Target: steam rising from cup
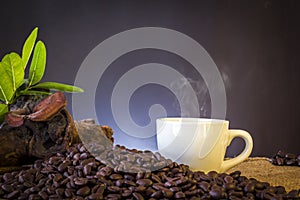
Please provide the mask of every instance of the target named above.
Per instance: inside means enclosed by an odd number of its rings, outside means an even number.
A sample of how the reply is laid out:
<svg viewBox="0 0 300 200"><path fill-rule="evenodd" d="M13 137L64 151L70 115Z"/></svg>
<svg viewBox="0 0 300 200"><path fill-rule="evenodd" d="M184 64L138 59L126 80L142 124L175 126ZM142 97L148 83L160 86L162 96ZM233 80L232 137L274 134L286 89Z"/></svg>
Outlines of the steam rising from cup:
<svg viewBox="0 0 300 200"><path fill-rule="evenodd" d="M174 109L181 111L181 117L208 117L208 113L210 112L210 107L209 109L210 102L208 90L206 85L202 78L198 80L193 80L190 78L181 78L171 83L170 88L172 88L172 91L175 91L177 95L179 101L181 106L177 106L177 104L173 103ZM195 102L195 98L196 96L196 100Z"/></svg>

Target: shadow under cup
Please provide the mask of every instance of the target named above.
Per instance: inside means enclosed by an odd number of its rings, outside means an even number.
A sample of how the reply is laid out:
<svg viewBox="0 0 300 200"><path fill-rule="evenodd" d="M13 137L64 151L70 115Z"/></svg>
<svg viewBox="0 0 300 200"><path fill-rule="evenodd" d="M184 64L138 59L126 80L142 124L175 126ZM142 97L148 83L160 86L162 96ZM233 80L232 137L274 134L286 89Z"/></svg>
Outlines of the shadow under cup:
<svg viewBox="0 0 300 200"><path fill-rule="evenodd" d="M229 122L225 120L198 118L161 118L156 120L157 137L158 151L164 156L177 162L189 165L192 170L208 172L213 170L219 172L223 172L248 158L250 156L253 146L253 142L249 133L243 130L233 130L229 129ZM231 159L225 160L224 159L227 147L235 137L241 137L245 142L245 147L242 153L236 157Z"/></svg>

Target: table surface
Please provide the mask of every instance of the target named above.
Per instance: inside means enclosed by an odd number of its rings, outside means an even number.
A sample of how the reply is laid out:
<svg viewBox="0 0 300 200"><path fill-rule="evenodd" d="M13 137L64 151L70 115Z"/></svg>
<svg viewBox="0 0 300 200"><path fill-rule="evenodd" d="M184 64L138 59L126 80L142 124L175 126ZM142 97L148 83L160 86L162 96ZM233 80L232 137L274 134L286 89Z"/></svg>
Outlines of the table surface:
<svg viewBox="0 0 300 200"><path fill-rule="evenodd" d="M287 192L294 189L300 189L300 167L296 166L277 166L270 163L267 158L261 157L252 157L254 158L249 158L243 162L225 172L228 173L239 170L243 174L240 174L249 178L254 178L260 181L264 182L268 182L274 186L284 186Z"/></svg>

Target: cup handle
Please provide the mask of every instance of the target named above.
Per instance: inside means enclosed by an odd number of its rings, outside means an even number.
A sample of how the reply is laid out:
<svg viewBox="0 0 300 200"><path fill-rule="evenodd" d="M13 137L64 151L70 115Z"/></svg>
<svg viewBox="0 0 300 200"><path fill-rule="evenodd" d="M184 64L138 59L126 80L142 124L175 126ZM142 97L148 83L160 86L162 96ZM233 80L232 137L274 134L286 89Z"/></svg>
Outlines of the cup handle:
<svg viewBox="0 0 300 200"><path fill-rule="evenodd" d="M252 151L253 147L253 142L252 138L249 133L243 130L228 130L229 132L229 136L227 144L227 146L229 146L231 142L235 137L239 137L243 139L245 142L245 147L241 154L240 153L237 157L223 161L222 165L221 166L221 171L223 172L236 165L242 162L249 157Z"/></svg>

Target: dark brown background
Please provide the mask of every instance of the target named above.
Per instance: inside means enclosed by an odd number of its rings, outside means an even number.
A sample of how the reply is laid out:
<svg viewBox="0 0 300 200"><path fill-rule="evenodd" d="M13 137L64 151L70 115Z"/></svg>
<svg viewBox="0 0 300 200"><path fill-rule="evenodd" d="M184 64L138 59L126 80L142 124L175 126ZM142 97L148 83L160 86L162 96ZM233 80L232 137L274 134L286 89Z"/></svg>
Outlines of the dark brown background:
<svg viewBox="0 0 300 200"><path fill-rule="evenodd" d="M227 96L227 117L231 122L231 128L242 128L248 130L252 135L254 142L253 156L271 156L279 149L283 149L292 153L300 154L300 132L298 127L300 118L300 98L299 94L300 76L299 62L300 50L300 1L267 1L263 0L253 1L170 1L55 1L34 1L2 3L0 15L1 28L0 35L0 53L1 57L10 50L20 52L24 40L33 27L38 26L40 31L38 36L47 44L48 56L46 74L43 80L73 83L77 70L88 53L98 44L113 35L132 28L154 26L177 30L193 38L205 48L214 60L220 71L224 74ZM158 52L138 52L116 61L116 65L127 65L137 63L145 63L149 61L166 62L170 65L179 65L181 61L168 54L163 56ZM156 145L153 137L150 141L139 141L125 137L109 118L110 114L98 104L102 122L112 126L115 130L116 141L132 147L143 148L152 148ZM237 155L242 147L241 141L235 141L229 150L228 155ZM72 95L67 95L70 102ZM100 103L102 97L98 95ZM139 108L132 112L139 112Z"/></svg>

